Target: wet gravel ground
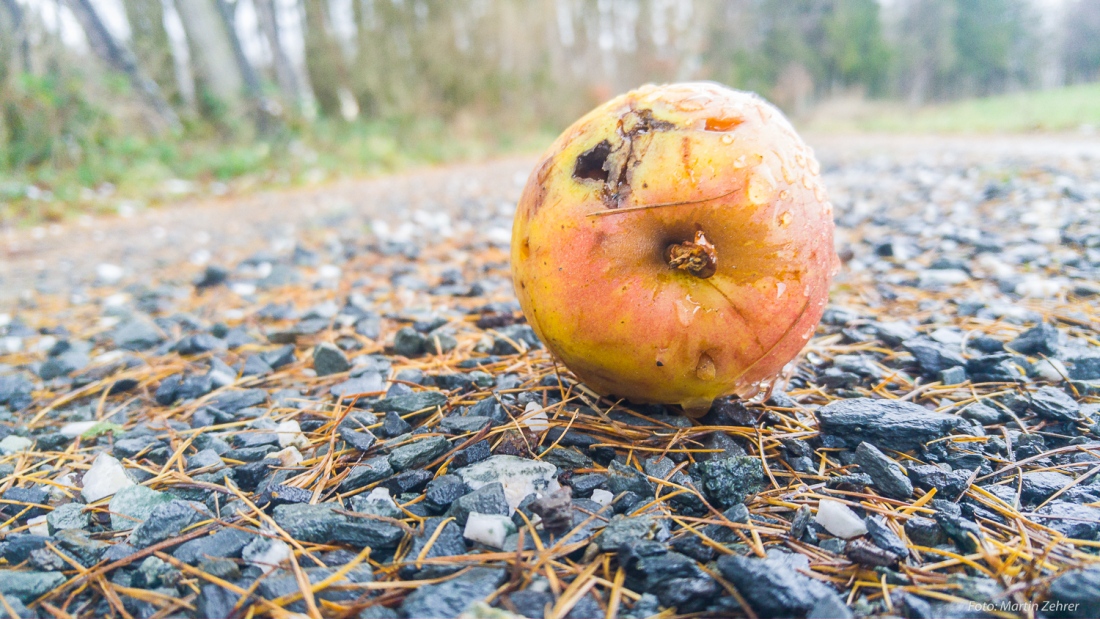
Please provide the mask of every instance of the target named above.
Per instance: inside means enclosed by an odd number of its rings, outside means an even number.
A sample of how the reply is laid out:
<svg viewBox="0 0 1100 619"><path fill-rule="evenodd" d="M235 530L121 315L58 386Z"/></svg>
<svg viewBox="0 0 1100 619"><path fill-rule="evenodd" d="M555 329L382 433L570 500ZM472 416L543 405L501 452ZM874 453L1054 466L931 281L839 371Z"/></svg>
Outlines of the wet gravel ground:
<svg viewBox="0 0 1100 619"><path fill-rule="evenodd" d="M839 253L845 262L818 334L767 403L719 400L705 418L692 421L673 409L600 399L553 362L524 322L511 291L506 259L512 211L530 162L522 160L424 171L399 177L139 213L132 218L8 233L0 286L0 590L4 612L25 617L289 617L587 617L714 616L1094 617L1100 615L1100 184L1100 145L1056 138L904 140L833 138L816 142L837 217Z"/></svg>

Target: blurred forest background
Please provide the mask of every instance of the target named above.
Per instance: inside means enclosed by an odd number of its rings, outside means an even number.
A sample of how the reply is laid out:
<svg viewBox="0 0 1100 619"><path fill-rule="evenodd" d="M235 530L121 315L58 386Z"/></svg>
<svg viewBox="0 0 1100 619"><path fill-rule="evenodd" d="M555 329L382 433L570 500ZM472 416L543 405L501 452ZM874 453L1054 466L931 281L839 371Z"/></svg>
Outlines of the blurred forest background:
<svg viewBox="0 0 1100 619"><path fill-rule="evenodd" d="M408 162L429 162L536 149L594 104L642 83L708 79L759 92L808 125L904 130L919 126L917 109L955 110L945 129L1001 129L1000 114L1017 119L1022 106L1034 112L1024 129L1077 129L1100 109L1100 0L0 0L0 222L51 220L73 210L131 209L180 195L237 191L256 184L286 184L394 168ZM977 97L989 103L951 108L949 102Z"/></svg>

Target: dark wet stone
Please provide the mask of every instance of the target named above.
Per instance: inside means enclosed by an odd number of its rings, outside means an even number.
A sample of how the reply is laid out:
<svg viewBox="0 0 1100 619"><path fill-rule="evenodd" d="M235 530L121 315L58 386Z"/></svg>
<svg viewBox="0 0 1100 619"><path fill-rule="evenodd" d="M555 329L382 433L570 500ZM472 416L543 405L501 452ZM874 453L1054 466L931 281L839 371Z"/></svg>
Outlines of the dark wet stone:
<svg viewBox="0 0 1100 619"><path fill-rule="evenodd" d="M652 496L654 491L653 485L643 474L633 467L622 464L617 461L612 461L608 466L608 488L613 494L617 495L623 492L630 491L640 496Z"/></svg>
<svg viewBox="0 0 1100 619"><path fill-rule="evenodd" d="M1055 387L1045 386L1031 395L1031 403L1029 409L1040 417L1057 421L1076 421L1079 415L1080 406L1072 397Z"/></svg>
<svg viewBox="0 0 1100 619"><path fill-rule="evenodd" d="M4 501L10 501L24 504L47 505L49 501L49 494L43 489L38 487L26 488L13 487L3 492L2 497ZM16 505L5 503L0 505L0 513L10 517L21 513L20 521L43 515L46 511L44 507L32 507L24 513L28 505Z"/></svg>
<svg viewBox="0 0 1100 619"><path fill-rule="evenodd" d="M485 485L478 489L462 496L451 503L446 515L455 518L459 525L464 526L471 511L484 514L509 516L511 512L504 493L503 485L499 482L494 482Z"/></svg>
<svg viewBox="0 0 1100 619"><path fill-rule="evenodd" d="M52 541L50 537L30 534L9 534L0 545L0 558L4 559L11 565L15 565L27 560L32 552L46 547L46 543Z"/></svg>
<svg viewBox="0 0 1100 619"><path fill-rule="evenodd" d="M744 502L748 497L764 488L765 478L763 468L759 459L753 457L741 456L710 460L698 463L694 467L695 475L701 482L701 489L710 502L722 510Z"/></svg>
<svg viewBox="0 0 1100 619"><path fill-rule="evenodd" d="M388 458L391 467L398 472L413 468L422 468L448 451L451 446L448 440L441 436L429 436L395 448L391 452Z"/></svg>
<svg viewBox="0 0 1100 619"><path fill-rule="evenodd" d="M908 499L913 493L912 483L902 470L898 463L881 452L878 448L866 442L861 442L854 452L856 462L864 472L870 476L875 487L889 497L897 499Z"/></svg>
<svg viewBox="0 0 1100 619"><path fill-rule="evenodd" d="M380 486L389 490L392 495L397 496L407 493L419 493L432 479L434 475L429 471L422 469L412 469L400 473L384 481Z"/></svg>
<svg viewBox="0 0 1100 619"><path fill-rule="evenodd" d="M807 615L807 619L852 619L854 615L851 609L847 606L839 595L827 595L818 599L814 606Z"/></svg>
<svg viewBox="0 0 1100 619"><path fill-rule="evenodd" d="M467 551L461 527L453 521L448 521L443 517L433 517L425 519L422 531L413 536L413 542L407 556L418 557L428 541L442 525L443 528L424 557L429 558L464 555Z"/></svg>
<svg viewBox="0 0 1100 619"><path fill-rule="evenodd" d="M230 590L216 585L202 585L196 604L199 617L205 617L209 619L228 619L233 616L233 611L237 605L237 601L241 598L240 594L234 593Z"/></svg>
<svg viewBox="0 0 1100 619"><path fill-rule="evenodd" d="M790 532L792 539L801 540L806 533L810 530L814 515L812 510L807 504L799 507L791 521Z"/></svg>
<svg viewBox="0 0 1100 619"><path fill-rule="evenodd" d="M351 468L347 476L340 485L340 490L345 492L361 488L391 476L394 472L387 456L378 456L368 459Z"/></svg>
<svg viewBox="0 0 1100 619"><path fill-rule="evenodd" d="M495 337L492 354L497 355L513 355L523 351L516 349L516 344L528 350L540 349L542 345L530 326L526 324L512 324L496 330L504 337Z"/></svg>
<svg viewBox="0 0 1100 619"><path fill-rule="evenodd" d="M425 502L437 511L445 510L456 500L470 491L461 478L452 474L446 474L435 478L429 482L425 493Z"/></svg>
<svg viewBox="0 0 1100 619"><path fill-rule="evenodd" d="M1000 341L994 338L987 336L979 336L972 339L968 340L967 344L969 348L987 354L1004 352L1004 344Z"/></svg>
<svg viewBox="0 0 1100 619"><path fill-rule="evenodd" d="M963 384L968 378L965 368L960 366L956 366L942 371L938 375L940 382L947 386Z"/></svg>
<svg viewBox="0 0 1100 619"><path fill-rule="evenodd" d="M89 361L87 354L78 350L69 350L57 356L50 358L41 365L38 371L38 376L44 380L51 380L57 378L68 376L73 373L83 369L88 365Z"/></svg>
<svg viewBox="0 0 1100 619"><path fill-rule="evenodd" d="M401 612L405 617L431 619L437 618L449 619L459 615L475 602L480 601L493 593L506 576L506 571L502 568L475 567L456 578L435 584L422 586L416 589L406 597L401 606Z"/></svg>
<svg viewBox="0 0 1100 619"><path fill-rule="evenodd" d="M1057 356L1059 333L1055 327L1046 323L1042 323L1026 331L1007 344L1008 348L1022 354L1034 356L1040 355L1051 356Z"/></svg>
<svg viewBox="0 0 1100 619"><path fill-rule="evenodd" d="M929 338L919 337L902 342L902 347L914 356L923 373L928 376L935 376L948 369L966 365L966 359L956 350Z"/></svg>
<svg viewBox="0 0 1100 619"><path fill-rule="evenodd" d="M244 363L240 367L240 374L243 376L253 376L262 377L270 374L275 370L270 365L266 363L260 355L251 355L245 359Z"/></svg>
<svg viewBox="0 0 1100 619"><path fill-rule="evenodd" d="M173 500L155 507L148 518L137 526L130 535L129 543L137 548L143 548L166 540L179 535L184 528L210 517L209 511L204 505L191 501Z"/></svg>
<svg viewBox="0 0 1100 619"><path fill-rule="evenodd" d="M81 530L86 528L90 522L90 514L84 511L85 505L80 503L67 503L56 507L47 516L47 523L51 534L55 534L59 531L66 530Z"/></svg>
<svg viewBox="0 0 1100 619"><path fill-rule="evenodd" d="M267 401L268 395L266 391L262 389L248 389L244 390L224 391L216 395L208 401L208 405L226 413L233 414L238 412L243 409L258 406Z"/></svg>
<svg viewBox="0 0 1100 619"><path fill-rule="evenodd" d="M23 376L15 375L0 376L0 405L5 405L12 410L19 410L29 405L32 401L31 394L34 388L34 384Z"/></svg>
<svg viewBox="0 0 1100 619"><path fill-rule="evenodd" d="M330 390L331 394L339 398L350 398L362 394L371 394L379 392L384 389L384 380L381 375L373 372L369 372L362 375L350 378L333 386Z"/></svg>
<svg viewBox="0 0 1100 619"><path fill-rule="evenodd" d="M402 418L395 412L386 412L382 426L377 432L385 438L393 438L408 433L412 431L412 426Z"/></svg>
<svg viewBox="0 0 1100 619"><path fill-rule="evenodd" d="M1040 503L1072 482L1074 478L1054 471L1031 471L1022 474L1021 498L1024 502L1035 503Z"/></svg>
<svg viewBox="0 0 1100 619"><path fill-rule="evenodd" d="M453 434L459 434L474 433L478 432L491 424L492 420L488 417L478 416L462 416L452 415L443 419L440 424L441 428L448 433Z"/></svg>
<svg viewBox="0 0 1100 619"><path fill-rule="evenodd" d="M1025 372L1018 357L1007 353L995 353L973 358L967 361L966 370L974 383L1001 382L1013 382L1022 381L1026 376Z"/></svg>
<svg viewBox="0 0 1100 619"><path fill-rule="evenodd" d="M896 554L880 547L862 538L858 538L847 541L844 553L853 562L873 567L877 566L888 567L897 563L899 558Z"/></svg>
<svg viewBox="0 0 1100 619"><path fill-rule="evenodd" d="M150 321L140 318L135 318L126 321L117 326L112 333L111 337L116 347L124 350L137 351L147 350L156 346L163 341L164 337L160 330Z"/></svg>
<svg viewBox="0 0 1100 619"><path fill-rule="evenodd" d="M172 348L174 351L183 356L193 356L215 351L225 350L227 347L224 341L207 333L200 333L182 337Z"/></svg>
<svg viewBox="0 0 1100 619"><path fill-rule="evenodd" d="M1071 538L1093 540L1100 536L1100 509L1066 501L1056 500L1039 509L1031 518Z"/></svg>
<svg viewBox="0 0 1100 619"><path fill-rule="evenodd" d="M634 540L623 543L618 549L619 563L626 569L628 586L632 589L645 591L656 595L663 606L675 608L682 613L694 612L703 609L710 598L718 593L718 585L709 575L702 571L694 560L677 552L670 552L664 544L651 541Z"/></svg>
<svg viewBox="0 0 1100 619"><path fill-rule="evenodd" d="M312 498L313 493L308 490L282 484L272 484L267 486L255 501L258 506L263 506L274 507L279 505L292 504L308 503Z"/></svg>
<svg viewBox="0 0 1100 619"><path fill-rule="evenodd" d="M1061 574L1050 583L1044 613L1049 617L1072 619L1086 619L1100 616L1100 566L1095 564L1083 569L1073 570Z"/></svg>
<svg viewBox="0 0 1100 619"><path fill-rule="evenodd" d="M393 412L403 415L443 405L447 402L447 396L438 391L422 391L404 395L381 399L371 405L375 412Z"/></svg>
<svg viewBox="0 0 1100 619"><path fill-rule="evenodd" d="M903 401L862 398L835 401L816 411L822 434L831 435L849 445L856 445L863 440L879 448L904 451L913 450L931 440L945 436L953 429L967 422L952 415L934 412L912 403Z"/></svg>
<svg viewBox="0 0 1100 619"><path fill-rule="evenodd" d="M61 572L23 571L7 570L0 580L0 594L12 597L27 605L67 580Z"/></svg>
<svg viewBox="0 0 1100 619"><path fill-rule="evenodd" d="M332 528L331 538L332 542L348 544L360 548L368 547L375 548L394 548L400 543L404 536L404 530L394 523L365 518L350 518L345 522L335 523Z"/></svg>
<svg viewBox="0 0 1100 619"><path fill-rule="evenodd" d="M456 469L480 462L489 458L492 454L489 442L483 440L455 452L451 459L451 468Z"/></svg>
<svg viewBox="0 0 1100 619"><path fill-rule="evenodd" d="M351 602L368 592L362 585L373 582L373 573L369 568L358 566L347 573L345 577L336 581L331 588L322 589L314 593L315 599L333 602ZM260 583L257 589L259 595L269 600L296 593L301 590L297 575L289 570L275 570L268 574ZM316 585L332 576L338 569L331 567L304 567L301 571L310 584ZM286 605L286 609L298 613L305 613L306 604L300 600Z"/></svg>
<svg viewBox="0 0 1100 619"><path fill-rule="evenodd" d="M194 280L193 285L198 289L202 289L214 287L225 283L228 279L230 275L230 271L224 267L216 265L207 265L202 274Z"/></svg>
<svg viewBox="0 0 1100 619"><path fill-rule="evenodd" d="M596 539L596 543L601 551L614 551L624 544L637 540L652 540L663 541L668 539L669 535L667 524L649 515L629 517L616 516L611 519Z"/></svg>
<svg viewBox="0 0 1100 619"><path fill-rule="evenodd" d="M740 541L733 528L723 523L724 524L708 524L703 529L703 533L711 539L720 543L735 543ZM724 519L734 523L745 524L749 522L750 518L750 513L744 504L737 504L724 511L722 514Z"/></svg>
<svg viewBox="0 0 1100 619"><path fill-rule="evenodd" d="M260 353L260 359L273 369L277 369L295 362L295 346L288 344L266 352Z"/></svg>
<svg viewBox="0 0 1100 619"><path fill-rule="evenodd" d="M352 367L344 352L332 344L326 343L321 343L314 348L312 357L314 369L318 377L342 373L347 371Z"/></svg>
<svg viewBox="0 0 1100 619"><path fill-rule="evenodd" d="M591 496L594 489L605 489L608 484L608 476L597 473L588 473L590 474L575 475L571 476L566 483L571 487L574 496L586 498Z"/></svg>
<svg viewBox="0 0 1100 619"><path fill-rule="evenodd" d="M1071 366L1068 370L1069 378L1073 380L1082 381L1089 381L1100 380L1100 355L1074 358ZM0 396L0 401L2 401L2 396Z"/></svg>
<svg viewBox="0 0 1100 619"><path fill-rule="evenodd" d="M965 407L958 412L958 415L964 418L973 420L981 425L992 425L1000 422L1002 418L1002 412L998 409L980 402L975 402Z"/></svg>
<svg viewBox="0 0 1100 619"><path fill-rule="evenodd" d="M187 564L194 565L207 558L239 558L244 547L256 538L256 534L245 530L230 527L222 529L211 535L197 538L183 543L172 553L175 558Z"/></svg>
<svg viewBox="0 0 1100 619"><path fill-rule="evenodd" d="M979 526L975 523L962 517L959 512L938 508L934 515L936 521L945 533L963 553L970 553L976 551L980 541L983 537ZM937 508L944 502L936 500Z"/></svg>
<svg viewBox="0 0 1100 619"><path fill-rule="evenodd" d="M345 427L340 427L338 431L340 438L359 451L368 451L373 447L377 440L375 436L368 430L355 430Z"/></svg>
<svg viewBox="0 0 1100 619"><path fill-rule="evenodd" d="M291 504L281 505L274 508L273 515L276 524L296 540L317 543L327 543L332 540L332 533L335 525L346 521L346 517L333 511L339 506L331 503L321 503L319 504Z"/></svg>
<svg viewBox="0 0 1100 619"><path fill-rule="evenodd" d="M535 591L527 589L513 592L508 595L509 601L514 608L516 613L528 619L543 619L547 607L553 607L555 599L551 593L542 591Z"/></svg>
<svg viewBox="0 0 1100 619"><path fill-rule="evenodd" d="M726 555L718 559L717 565L723 576L733 584L760 618L789 617L801 617L807 615L822 599L830 596L837 597L836 593L826 585L799 573L788 560L770 557L766 559L744 557L736 555Z"/></svg>
<svg viewBox="0 0 1100 619"><path fill-rule="evenodd" d="M903 558L908 555L908 550L906 545L902 539L889 527L882 517L878 516L870 516L864 520L868 530L868 536L875 545L898 558Z"/></svg>
<svg viewBox="0 0 1100 619"><path fill-rule="evenodd" d="M959 495L966 489L972 473L968 470L961 470L947 471L936 465L916 465L908 467L908 474L915 487L925 490L935 489L948 497L955 497Z"/></svg>

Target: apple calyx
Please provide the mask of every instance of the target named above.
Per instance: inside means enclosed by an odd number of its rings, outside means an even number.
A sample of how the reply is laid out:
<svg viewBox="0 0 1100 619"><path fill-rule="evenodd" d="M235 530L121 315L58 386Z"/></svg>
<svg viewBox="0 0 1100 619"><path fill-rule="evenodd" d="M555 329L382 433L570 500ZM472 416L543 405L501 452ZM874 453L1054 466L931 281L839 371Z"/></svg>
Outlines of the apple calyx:
<svg viewBox="0 0 1100 619"><path fill-rule="evenodd" d="M705 279L714 275L717 268L717 253L715 248L706 238L701 230L696 232L694 240L671 244L666 248L665 257L670 267L686 271L699 278Z"/></svg>

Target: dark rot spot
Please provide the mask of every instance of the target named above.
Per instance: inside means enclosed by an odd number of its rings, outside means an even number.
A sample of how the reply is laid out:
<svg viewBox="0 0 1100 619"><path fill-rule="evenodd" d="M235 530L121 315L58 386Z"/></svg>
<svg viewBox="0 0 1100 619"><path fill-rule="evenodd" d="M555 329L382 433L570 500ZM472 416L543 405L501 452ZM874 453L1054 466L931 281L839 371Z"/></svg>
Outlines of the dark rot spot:
<svg viewBox="0 0 1100 619"><path fill-rule="evenodd" d="M594 180L605 184L609 178L609 172L606 168L607 160L611 152L611 145L608 140L604 140L591 149L581 154L577 159L573 175L576 180Z"/></svg>
<svg viewBox="0 0 1100 619"><path fill-rule="evenodd" d="M691 138L687 136L682 138L681 151L682 163L686 171L692 169L691 160Z"/></svg>

